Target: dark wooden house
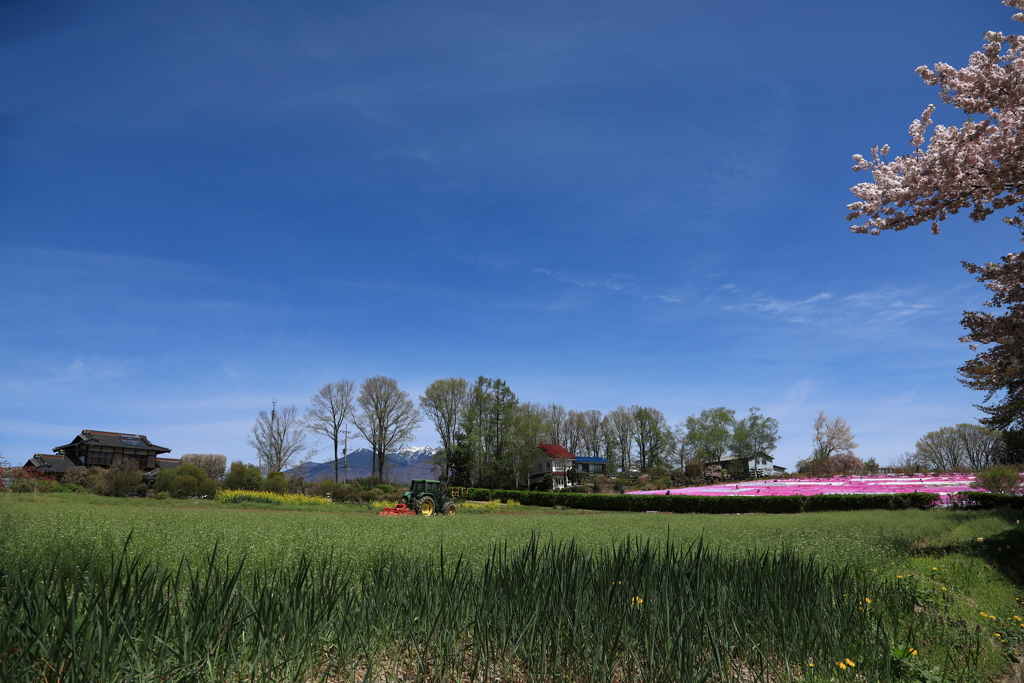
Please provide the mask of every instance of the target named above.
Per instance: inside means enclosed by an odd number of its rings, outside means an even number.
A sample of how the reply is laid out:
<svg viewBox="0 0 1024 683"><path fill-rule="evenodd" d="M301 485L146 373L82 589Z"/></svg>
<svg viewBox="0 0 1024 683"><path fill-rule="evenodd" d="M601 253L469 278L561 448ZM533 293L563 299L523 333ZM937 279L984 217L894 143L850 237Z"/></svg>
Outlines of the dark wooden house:
<svg viewBox="0 0 1024 683"><path fill-rule="evenodd" d="M153 470L165 464L158 462L158 455L169 453L171 449L153 444L144 435L88 430L83 430L71 443L53 448L54 453L62 456L74 465L90 467L110 467L117 459L134 460L143 471ZM159 458L163 462L167 458Z"/></svg>

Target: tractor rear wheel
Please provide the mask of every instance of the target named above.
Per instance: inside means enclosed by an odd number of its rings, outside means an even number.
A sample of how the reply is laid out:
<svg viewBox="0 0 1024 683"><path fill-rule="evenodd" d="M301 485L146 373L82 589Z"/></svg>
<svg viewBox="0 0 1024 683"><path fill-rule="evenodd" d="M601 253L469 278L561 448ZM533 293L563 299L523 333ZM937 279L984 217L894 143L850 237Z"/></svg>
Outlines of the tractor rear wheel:
<svg viewBox="0 0 1024 683"><path fill-rule="evenodd" d="M418 513L428 517L434 515L436 511L435 504L432 498L428 496L424 496L416 501L416 510Z"/></svg>
<svg viewBox="0 0 1024 683"><path fill-rule="evenodd" d="M450 502L445 503L440 512L445 515L451 515L455 514L456 510L454 503Z"/></svg>

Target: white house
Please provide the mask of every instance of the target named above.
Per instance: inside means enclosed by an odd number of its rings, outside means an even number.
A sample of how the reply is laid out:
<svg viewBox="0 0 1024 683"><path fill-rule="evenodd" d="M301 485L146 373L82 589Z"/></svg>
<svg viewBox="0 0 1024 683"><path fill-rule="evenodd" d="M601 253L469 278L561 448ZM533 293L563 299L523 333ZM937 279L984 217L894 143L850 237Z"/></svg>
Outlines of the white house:
<svg viewBox="0 0 1024 683"><path fill-rule="evenodd" d="M562 446L551 444L540 444L536 450L529 471L529 483L532 488L542 483L546 475L551 475L552 490L564 489L568 484L568 472L574 468L576 457Z"/></svg>

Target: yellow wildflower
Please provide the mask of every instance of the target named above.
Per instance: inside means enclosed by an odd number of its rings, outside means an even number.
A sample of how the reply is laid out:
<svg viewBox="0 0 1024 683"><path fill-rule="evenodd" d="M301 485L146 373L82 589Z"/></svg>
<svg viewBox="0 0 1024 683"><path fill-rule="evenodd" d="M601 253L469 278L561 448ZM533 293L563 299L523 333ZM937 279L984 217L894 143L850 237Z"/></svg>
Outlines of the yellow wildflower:
<svg viewBox="0 0 1024 683"><path fill-rule="evenodd" d="M855 667L855 664L851 659L847 658L846 657L845 662L851 667Z"/></svg>
<svg viewBox="0 0 1024 683"><path fill-rule="evenodd" d="M632 600L632 604L635 606L639 606L643 603L643 599L639 596L635 596Z"/></svg>
<svg viewBox="0 0 1024 683"><path fill-rule="evenodd" d="M841 662L837 662L836 664L840 669L845 670L847 667L845 663Z"/></svg>
<svg viewBox="0 0 1024 683"><path fill-rule="evenodd" d="M871 603L871 602L870 598L865 598L864 601L869 604Z"/></svg>

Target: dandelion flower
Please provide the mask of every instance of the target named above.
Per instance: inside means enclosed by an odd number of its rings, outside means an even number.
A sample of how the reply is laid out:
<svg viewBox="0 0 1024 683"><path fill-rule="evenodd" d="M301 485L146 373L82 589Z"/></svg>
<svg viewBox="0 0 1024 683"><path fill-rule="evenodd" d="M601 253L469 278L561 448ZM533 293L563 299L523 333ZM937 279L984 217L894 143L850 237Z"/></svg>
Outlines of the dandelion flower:
<svg viewBox="0 0 1024 683"><path fill-rule="evenodd" d="M938 571L938 568L936 567L932 567L933 572L934 571Z"/></svg>
<svg viewBox="0 0 1024 683"><path fill-rule="evenodd" d="M854 667L856 666L855 664L851 659L847 658L846 657L845 661L850 667Z"/></svg>
<svg viewBox="0 0 1024 683"><path fill-rule="evenodd" d="M639 606L643 603L643 599L639 596L635 596L632 600L632 604L635 606Z"/></svg>
<svg viewBox="0 0 1024 683"><path fill-rule="evenodd" d="M871 602L870 598L865 598L864 601L869 604L871 603Z"/></svg>
<svg viewBox="0 0 1024 683"><path fill-rule="evenodd" d="M848 667L847 666L845 663L841 662L836 662L837 666L841 669L844 670Z"/></svg>
<svg viewBox="0 0 1024 683"><path fill-rule="evenodd" d="M911 648L910 647L909 652L911 656L916 656L918 653L916 649Z"/></svg>
<svg viewBox="0 0 1024 683"><path fill-rule="evenodd" d="M946 591L947 589L946 587L942 587L941 590Z"/></svg>

